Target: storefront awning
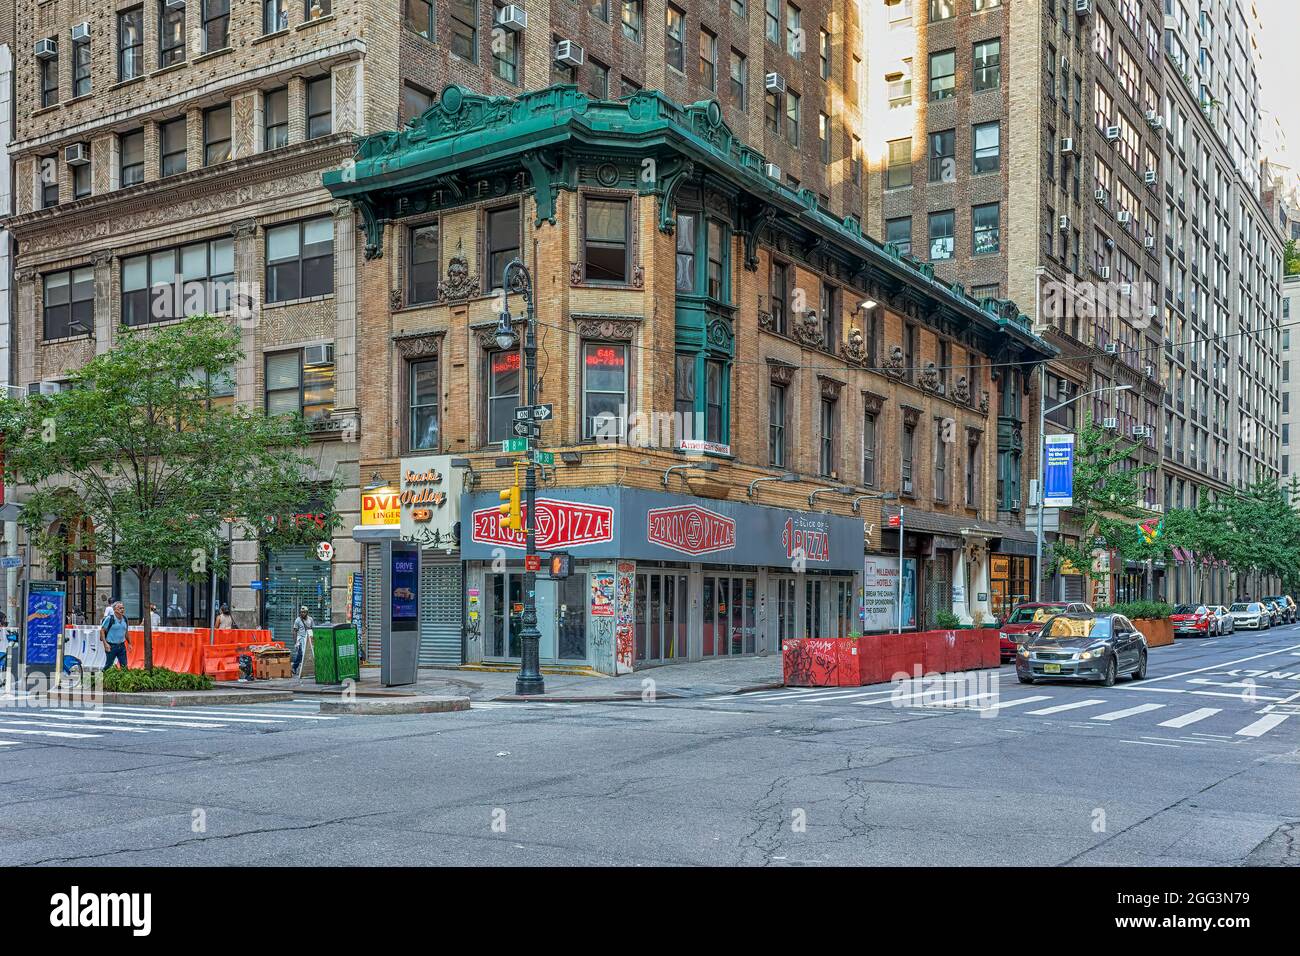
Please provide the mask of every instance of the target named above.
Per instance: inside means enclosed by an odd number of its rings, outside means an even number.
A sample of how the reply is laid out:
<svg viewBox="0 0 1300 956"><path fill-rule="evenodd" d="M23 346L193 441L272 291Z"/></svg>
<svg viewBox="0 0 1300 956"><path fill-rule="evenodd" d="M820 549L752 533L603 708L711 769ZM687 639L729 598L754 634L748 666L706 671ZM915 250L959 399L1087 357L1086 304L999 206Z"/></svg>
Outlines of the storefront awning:
<svg viewBox="0 0 1300 956"><path fill-rule="evenodd" d="M1002 539L998 549L1001 553L1016 554L1034 554L1035 534L1016 526L933 512L922 509L904 506L904 525L907 532L958 537L974 536ZM882 521L887 531L889 519L898 515L900 509L892 504L882 507Z"/></svg>

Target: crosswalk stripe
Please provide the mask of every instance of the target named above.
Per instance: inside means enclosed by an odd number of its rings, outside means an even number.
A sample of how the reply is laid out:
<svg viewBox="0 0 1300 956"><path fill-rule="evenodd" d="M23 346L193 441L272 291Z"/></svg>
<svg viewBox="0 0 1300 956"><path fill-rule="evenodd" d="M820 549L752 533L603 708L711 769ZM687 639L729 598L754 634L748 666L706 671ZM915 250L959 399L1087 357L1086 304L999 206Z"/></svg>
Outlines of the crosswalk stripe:
<svg viewBox="0 0 1300 956"><path fill-rule="evenodd" d="M113 706L107 706L93 713L127 717L146 717L154 719L183 721L192 717L197 717L201 720L206 715L198 714L192 714L187 711L175 713L163 712L155 712L156 709L148 708L131 709ZM230 722L264 724L282 724L282 720L270 718L228 717L222 715L219 719L223 722Z"/></svg>
<svg viewBox="0 0 1300 956"><path fill-rule="evenodd" d="M1161 709L1166 705L1160 704L1143 704L1137 706L1091 717L1091 720L1098 721L1115 721L1139 714L1155 710Z"/></svg>
<svg viewBox="0 0 1300 956"><path fill-rule="evenodd" d="M1258 720L1236 732L1237 736L1256 737L1261 736L1288 719L1291 715L1274 713L1265 715Z"/></svg>
<svg viewBox="0 0 1300 956"><path fill-rule="evenodd" d="M69 732L62 732L50 730L42 730L12 729L0 727L0 733L24 735L44 736L60 738L85 739L101 737L101 734L88 734Z"/></svg>
<svg viewBox="0 0 1300 956"><path fill-rule="evenodd" d="M8 746L19 745L19 741L14 741L0 740L0 746Z"/></svg>
<svg viewBox="0 0 1300 956"><path fill-rule="evenodd" d="M1161 722L1158 726L1174 728L1181 728L1202 720L1221 712L1221 708L1200 708L1186 714Z"/></svg>
<svg viewBox="0 0 1300 956"><path fill-rule="evenodd" d="M122 727L93 724L87 724L78 722L77 726L84 729L146 734L154 731L148 728ZM54 728L67 726L67 724L61 724L56 721L51 722L32 720L0 720L0 728L7 726L24 726Z"/></svg>
<svg viewBox="0 0 1300 956"><path fill-rule="evenodd" d="M798 702L819 703L828 701L850 699L862 697L876 697L888 695L893 695L895 691L894 687L886 690L880 689L881 690L866 691L860 690L852 692L812 698Z"/></svg>
<svg viewBox="0 0 1300 956"><path fill-rule="evenodd" d="M62 711L42 713L43 717L79 723L89 720L97 720L105 722L120 723L168 728L175 727L202 729L224 729L226 724L214 721L198 722L191 722L176 720L164 720L144 718L131 718L93 712L73 713Z"/></svg>
<svg viewBox="0 0 1300 956"><path fill-rule="evenodd" d="M918 691L913 694L899 697L896 702L892 696L878 700L862 701L855 702L859 706L867 706L885 703L893 703L901 707L914 707L920 710L936 709L942 707L951 707L967 701L980 699L994 696L993 692L985 692L952 699L941 698L931 703L925 703L925 696L923 692ZM915 697L921 697L921 702L912 703Z"/></svg>
<svg viewBox="0 0 1300 956"><path fill-rule="evenodd" d="M1051 699L1050 695L1039 695L1003 701L1001 700L987 706L978 706L974 709L990 711L988 710L998 711L1012 707Z"/></svg>
<svg viewBox="0 0 1300 956"><path fill-rule="evenodd" d="M1029 715L1041 716L1054 714L1099 704L1106 703L1105 699L1090 699L1088 700L1078 701L1044 708L1026 712Z"/></svg>

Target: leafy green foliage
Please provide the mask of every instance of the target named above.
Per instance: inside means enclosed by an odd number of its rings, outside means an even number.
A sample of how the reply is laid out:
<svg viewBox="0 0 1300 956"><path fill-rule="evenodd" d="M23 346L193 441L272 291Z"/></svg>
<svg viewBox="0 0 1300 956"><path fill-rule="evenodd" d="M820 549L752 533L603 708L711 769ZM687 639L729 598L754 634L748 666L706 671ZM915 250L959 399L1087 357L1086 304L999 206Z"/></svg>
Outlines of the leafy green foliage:
<svg viewBox="0 0 1300 956"><path fill-rule="evenodd" d="M959 628L961 624L959 617L950 611L942 610L936 613L935 618L937 627L941 630L953 630Z"/></svg>
<svg viewBox="0 0 1300 956"><path fill-rule="evenodd" d="M1117 435L1111 435L1094 424L1088 412L1076 438L1073 487L1073 510L1083 533L1078 546L1060 540L1052 547L1052 565L1057 572L1067 562L1094 580L1101 580L1105 574L1094 569L1094 542L1100 538L1106 549L1115 550L1125 559L1139 561L1165 558L1169 553L1169 544L1163 535L1148 543L1138 528L1138 522L1152 515L1139 505L1142 476L1154 470L1152 465L1133 466L1132 457L1138 444Z"/></svg>
<svg viewBox="0 0 1300 956"><path fill-rule="evenodd" d="M1285 245L1284 254L1284 270L1286 275L1300 274L1300 249L1297 249L1297 241L1294 239L1288 239Z"/></svg>
<svg viewBox="0 0 1300 956"><path fill-rule="evenodd" d="M1167 619L1172 613L1172 606L1164 602L1148 601L1133 601L1095 609L1097 613L1115 613L1123 615L1130 620L1147 619Z"/></svg>
<svg viewBox="0 0 1300 956"><path fill-rule="evenodd" d="M12 485L27 484L22 523L38 551L52 564L92 549L119 570L135 570L144 596L154 573L163 569L191 581L226 571L221 545L234 526L272 548L327 539L340 522L332 507L340 486L336 476L316 474L313 462L301 454L309 439L301 416L268 416L262 410L213 401L214 384L228 379L243 357L238 329L220 317L196 316L157 329L122 329L114 347L71 375L70 387L52 395L0 400L0 430L5 436L5 478ZM323 526L288 521L311 500L328 516ZM87 519L94 529L92 541L53 533L59 521L75 528ZM145 614L145 667L152 669L152 626Z"/></svg>
<svg viewBox="0 0 1300 956"><path fill-rule="evenodd" d="M141 669L123 669L115 667L102 672L104 692L133 693L152 691L175 691L188 690L203 691L212 689L214 681L210 676L176 672L165 668Z"/></svg>

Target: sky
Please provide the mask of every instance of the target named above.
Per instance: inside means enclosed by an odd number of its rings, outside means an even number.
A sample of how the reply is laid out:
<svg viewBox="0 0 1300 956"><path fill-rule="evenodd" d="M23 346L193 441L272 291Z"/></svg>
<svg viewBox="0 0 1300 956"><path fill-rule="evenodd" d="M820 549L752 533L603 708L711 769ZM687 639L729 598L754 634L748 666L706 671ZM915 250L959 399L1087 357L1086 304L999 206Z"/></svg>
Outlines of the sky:
<svg viewBox="0 0 1300 956"><path fill-rule="evenodd" d="M1263 28L1259 41L1262 58L1260 78L1261 106L1267 121L1269 112L1279 119L1287 138L1289 160L1292 168L1296 169L1300 160L1300 78L1296 70L1296 59L1300 54L1300 5L1294 0L1254 0ZM1269 140L1264 134L1264 149Z"/></svg>

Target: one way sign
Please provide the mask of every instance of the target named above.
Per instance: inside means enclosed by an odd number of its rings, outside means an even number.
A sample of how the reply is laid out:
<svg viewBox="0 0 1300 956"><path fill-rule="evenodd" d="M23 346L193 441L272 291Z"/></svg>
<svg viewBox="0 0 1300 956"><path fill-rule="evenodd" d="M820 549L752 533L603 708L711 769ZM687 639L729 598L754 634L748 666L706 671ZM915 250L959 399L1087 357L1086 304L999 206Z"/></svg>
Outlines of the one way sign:
<svg viewBox="0 0 1300 956"><path fill-rule="evenodd" d="M553 417L553 405L549 403L536 405L516 407L514 411L514 419L518 422L532 421L539 422L549 420Z"/></svg>

